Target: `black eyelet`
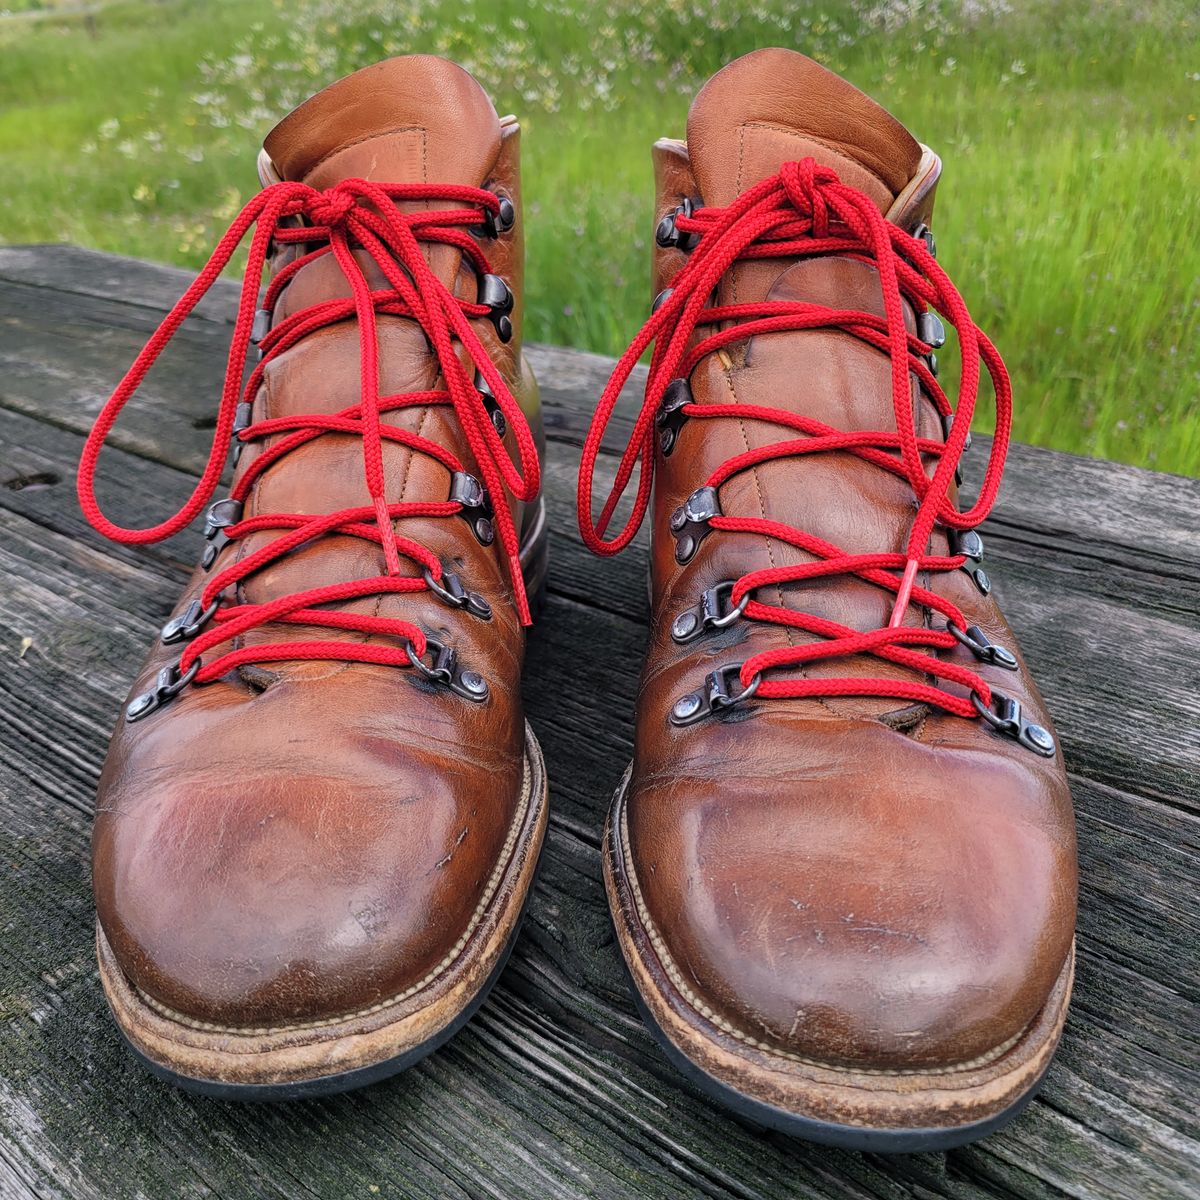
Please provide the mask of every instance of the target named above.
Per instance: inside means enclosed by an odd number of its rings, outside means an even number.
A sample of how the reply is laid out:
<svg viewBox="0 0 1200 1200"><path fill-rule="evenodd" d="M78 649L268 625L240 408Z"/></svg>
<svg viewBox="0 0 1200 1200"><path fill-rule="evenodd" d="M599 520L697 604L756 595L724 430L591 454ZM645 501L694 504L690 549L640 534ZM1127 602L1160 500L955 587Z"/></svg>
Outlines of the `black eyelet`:
<svg viewBox="0 0 1200 1200"><path fill-rule="evenodd" d="M762 674L756 674L746 688L736 692L731 689L739 679L743 664L731 664L717 669L706 677L704 687L699 691L688 693L678 699L672 707L669 720L672 724L680 727L692 724L748 701L757 691L762 681Z"/></svg>
<svg viewBox="0 0 1200 1200"><path fill-rule="evenodd" d="M1044 757L1054 757L1057 743L1050 731L1040 725L1027 721L1023 714L1020 702L992 688L992 706L985 705L977 692L972 692L972 702L981 718L997 732L1018 742L1027 748Z"/></svg>
<svg viewBox="0 0 1200 1200"><path fill-rule="evenodd" d="M936 241L933 233L929 226L925 223L921 221L912 232L912 236L917 239L925 242L926 247L930 255L936 259L937 255Z"/></svg>
<svg viewBox="0 0 1200 1200"><path fill-rule="evenodd" d="M245 447L245 443L239 440L238 435L252 424L253 402L243 401L237 405L234 422L231 431L232 457L232 464L237 467Z"/></svg>
<svg viewBox="0 0 1200 1200"><path fill-rule="evenodd" d="M980 661L1014 671L1019 669L1018 660L1011 650L992 642L978 625L969 625L965 631L948 622L947 629L960 643L971 651Z"/></svg>
<svg viewBox="0 0 1200 1200"><path fill-rule="evenodd" d="M664 457L671 454L687 416L683 411L684 406L692 402L693 398L689 383L686 379L679 378L671 381L666 388L656 415L656 425L659 431L659 446Z"/></svg>
<svg viewBox="0 0 1200 1200"><path fill-rule="evenodd" d="M136 696L125 706L125 719L130 722L139 720L167 704L194 679L201 667L201 661L198 657L186 673L180 674L178 662L164 667L159 671L152 688Z"/></svg>
<svg viewBox="0 0 1200 1200"><path fill-rule="evenodd" d="M673 289L667 288L658 294L654 299L651 306L651 313L654 314L666 303L673 293Z"/></svg>
<svg viewBox="0 0 1200 1200"><path fill-rule="evenodd" d="M721 515L721 509L716 488L706 486L696 490L672 514L670 520L670 530L676 541L675 559L681 565L691 560L700 544L712 530L709 523L713 517Z"/></svg>
<svg viewBox="0 0 1200 1200"><path fill-rule="evenodd" d="M954 420L954 414L941 414L940 420L944 442L949 442ZM963 480L963 475L961 463L956 463L954 476L956 485L961 487ZM972 433L968 430L962 453L969 451L972 443Z"/></svg>
<svg viewBox="0 0 1200 1200"><path fill-rule="evenodd" d="M197 599L190 602L184 612L168 621L161 630L161 642L168 645L192 640L215 614L219 607L219 601L215 601L206 608L202 608L200 601Z"/></svg>
<svg viewBox="0 0 1200 1200"><path fill-rule="evenodd" d="M484 219L480 230L484 236L490 239L494 239L512 230L516 222L516 212L514 202L506 195L497 191L496 195L499 202L499 209L494 214L490 209L485 211Z"/></svg>
<svg viewBox="0 0 1200 1200"><path fill-rule="evenodd" d="M474 380L474 386L481 396L493 426L498 434L502 439L507 433L507 424L504 414L498 403L490 386L481 372L477 371Z"/></svg>
<svg viewBox="0 0 1200 1200"><path fill-rule="evenodd" d="M250 337L250 342L257 347L265 338L270 331L272 324L272 311L265 308L258 308L254 314Z"/></svg>
<svg viewBox="0 0 1200 1200"><path fill-rule="evenodd" d="M238 404L235 411L235 417L231 432L235 436L247 429L252 423L253 403L249 401L243 401Z"/></svg>
<svg viewBox="0 0 1200 1200"><path fill-rule="evenodd" d="M488 684L478 672L460 668L455 650L427 633L425 655L432 659L427 665L423 656L418 656L412 641L406 642L406 653L412 665L431 681L445 686L457 694L471 701L482 703L488 699L490 692Z"/></svg>
<svg viewBox="0 0 1200 1200"><path fill-rule="evenodd" d="M501 341L507 343L514 336L511 315L514 305L514 295L505 280L495 274L485 274L479 277L477 302L489 308L488 320L491 320Z"/></svg>
<svg viewBox="0 0 1200 1200"><path fill-rule="evenodd" d="M690 199L685 199L681 205L665 214L660 220L656 228L655 238L658 246L665 249L672 248L678 249L686 253L695 247L699 240L699 234L681 232L677 226L677 219L681 216L692 218L696 204Z"/></svg>
<svg viewBox="0 0 1200 1200"><path fill-rule="evenodd" d="M965 560L960 569L969 575L982 595L990 594L992 586L990 577L982 565L984 550L983 540L976 530L952 530L949 538L951 554L964 556Z"/></svg>
<svg viewBox="0 0 1200 1200"><path fill-rule="evenodd" d="M211 568L219 554L230 541L224 529L241 521L243 513L243 502L230 497L212 503L207 512L204 536L209 543L203 552L202 565L206 570Z"/></svg>
<svg viewBox="0 0 1200 1200"><path fill-rule="evenodd" d="M953 428L954 420L954 413L946 414L939 416L943 434L943 440L948 442ZM967 435L963 447L963 453L968 452L972 446L973 437L972 432L968 429Z"/></svg>
<svg viewBox="0 0 1200 1200"><path fill-rule="evenodd" d="M465 472L456 472L452 475L448 500L462 505L462 516L466 519L478 541L485 546L493 542L495 534L493 520L494 510L483 484L473 476Z"/></svg>
<svg viewBox="0 0 1200 1200"><path fill-rule="evenodd" d="M918 330L917 335L918 339L935 350L945 345L946 339L945 327L937 313L930 309L920 315L917 321Z"/></svg>
<svg viewBox="0 0 1200 1200"><path fill-rule="evenodd" d="M738 604L730 609L729 604L736 581L724 581L705 591L696 605L679 613L672 622L671 633L673 640L682 645L701 637L707 630L725 628L742 616L751 599L751 592L747 591Z"/></svg>
<svg viewBox="0 0 1200 1200"><path fill-rule="evenodd" d="M423 576L426 586L441 600L452 607L462 609L484 620L491 620L493 611L487 600L477 593L467 589L458 575L454 572L443 570L440 581L434 578L430 570L426 569Z"/></svg>

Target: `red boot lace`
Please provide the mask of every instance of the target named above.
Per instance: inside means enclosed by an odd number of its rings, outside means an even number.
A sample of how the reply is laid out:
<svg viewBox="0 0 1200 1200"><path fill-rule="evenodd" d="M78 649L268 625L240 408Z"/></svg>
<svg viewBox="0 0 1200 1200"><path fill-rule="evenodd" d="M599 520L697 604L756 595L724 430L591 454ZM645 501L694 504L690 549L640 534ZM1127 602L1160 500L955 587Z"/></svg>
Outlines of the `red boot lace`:
<svg viewBox="0 0 1200 1200"><path fill-rule="evenodd" d="M655 415L669 383L689 376L705 356L732 343L775 332L824 328L841 329L890 356L896 431L846 432L788 411L756 405L687 403L681 411L689 418L753 420L772 423L800 436L737 455L719 466L706 481L712 489L763 462L830 451L846 452L910 482L919 503L904 553L850 554L832 543L778 521L718 514L708 522L713 530L777 538L813 556L803 565L749 571L736 581L729 602L748 618L796 628L822 640L754 654L740 666L740 687L761 697L878 696L922 702L971 719L992 706L992 691L977 673L929 654L956 646L968 622L956 605L915 582L918 571L941 573L961 568L965 555L931 556L926 550L935 525L966 531L984 520L996 498L1009 438L1012 387L999 353L972 320L963 300L924 242L887 221L871 198L841 182L833 170L808 159L787 164L724 208L704 208L676 217L676 229L699 239L666 298L622 356L599 402L582 454L578 495L580 531L587 547L601 555L616 554L631 542L649 505L655 465ZM885 316L791 300L708 306L723 274L738 260L836 255L872 264L879 274ZM895 594L889 626L865 632L800 611L761 603L751 595L759 587L849 574ZM594 520L591 493L596 460L620 392L641 354L654 343L644 402L607 499ZM979 496L969 511L959 511L950 497L951 480L964 450L979 389L981 361L991 378L996 400L996 430ZM933 348L905 329L903 299L921 314L933 308L958 330L962 376L957 403L953 408L925 358ZM964 697L922 680L871 678L763 679L763 672L863 653L969 689ZM915 375L943 418L953 418L945 442L917 436L909 373ZM606 539L608 523L640 462L633 513L619 533ZM940 629L903 624L910 604L943 614L948 627ZM689 347L696 328L718 328ZM937 464L928 475L923 457Z"/></svg>
<svg viewBox="0 0 1200 1200"><path fill-rule="evenodd" d="M205 267L158 328L101 411L82 451L78 480L79 503L92 526L110 539L131 545L161 541L184 529L209 502L221 478L239 407L255 400L268 364L317 328L356 318L360 336L361 403L338 412L255 421L236 433L241 442L285 434L250 463L229 495L240 506L264 471L292 450L328 432L362 436L365 477L372 505L319 514L259 514L226 526L223 533L232 540L263 529L287 532L209 579L198 600L212 626L189 642L178 663L177 677L204 684L247 662L324 659L407 666L426 655L426 635L409 621L343 613L319 607L374 594L417 592L443 581L442 563L427 547L397 534L394 523L399 518L454 516L465 508L459 501L389 503L386 497L382 450L385 440L433 457L453 473L466 470L453 453L425 438L382 421L383 414L407 407L452 406L494 504L494 519L521 620L528 625L530 616L519 559L519 536L504 494L530 502L541 489L536 445L524 415L471 326L470 319L491 314L490 306L456 299L425 261L422 242L457 247L481 275L490 274L489 262L467 228L482 225L501 210L495 193L472 187L436 184L379 184L352 178L322 192L298 182L278 182L260 191L233 221ZM253 231L210 457L193 494L171 518L146 529L118 527L102 513L94 492L97 457L122 410L176 331L223 271L240 242ZM313 589L259 604L221 604L221 594L264 566L322 535L337 533L376 542L382 549L384 574ZM272 244L314 246L278 271L267 290L263 306L270 311L295 272L324 255L332 254L350 286L351 297L324 301L286 316L260 340L261 359L241 389L262 274ZM380 396L377 318L379 313L412 318L425 332L441 371L445 389ZM274 621L402 638L402 646L338 641L307 641L240 647L202 663L205 651ZM517 442L518 462L512 461L473 380L455 350L455 340L485 381ZM354 251L364 251L390 285L372 291ZM461 207L403 213L396 205L403 202L450 202ZM421 575L402 574L401 557L419 564Z"/></svg>

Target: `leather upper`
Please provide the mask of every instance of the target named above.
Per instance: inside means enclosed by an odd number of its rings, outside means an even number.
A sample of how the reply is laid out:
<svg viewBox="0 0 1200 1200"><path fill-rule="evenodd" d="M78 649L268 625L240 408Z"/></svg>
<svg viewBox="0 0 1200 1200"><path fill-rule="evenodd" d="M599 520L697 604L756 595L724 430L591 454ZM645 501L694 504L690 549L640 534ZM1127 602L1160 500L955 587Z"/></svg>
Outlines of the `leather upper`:
<svg viewBox="0 0 1200 1200"><path fill-rule="evenodd" d="M976 721L888 698L761 699L681 729L668 721L674 701L701 686L706 673L764 650L811 640L798 630L743 619L680 646L671 637L671 622L713 585L761 568L809 561L803 550L757 535L712 532L686 566L676 562L669 515L717 466L741 452L781 440L782 431L761 421L687 420L669 456L658 453L652 506L652 628L639 699L627 822L634 869L652 920L682 978L722 1020L780 1051L819 1061L891 1071L961 1064L988 1055L1020 1033L1042 1006L1070 951L1075 917L1076 864L1072 808L1061 757L1042 758ZM894 119L843 80L790 50L763 50L734 62L700 91L689 116L687 141L656 144L657 219L687 200L721 207L790 160L811 156L872 197L889 218L907 230L929 219L939 164ZM695 403L757 404L796 411L844 430L895 430L888 356L840 330L818 329L759 336L704 358L689 380ZM768 462L734 476L720 491L723 513L779 520L857 553L902 551L916 507L911 485L845 452ZM788 299L883 313L875 267L843 257L740 262L724 275L716 303ZM1050 729L1050 718L994 596L983 596L965 570L918 579L959 606L990 638L1018 654L1019 671L979 663L963 647L950 652ZM869 631L887 624L892 598L877 587L845 575L761 590L759 598ZM913 678L911 671L862 655L775 673L779 677L859 676ZM661 292L686 260L681 249L655 249L654 291ZM912 379L921 436L941 438L939 414ZM948 554L945 530L937 530L930 552Z"/></svg>
<svg viewBox="0 0 1200 1200"><path fill-rule="evenodd" d="M343 662L292 661L245 666L204 687L190 687L160 712L117 727L100 786L94 844L94 881L99 920L129 979L158 1003L194 1019L235 1027L316 1020L379 1003L420 982L460 941L501 859L521 793L524 731L519 685L524 641L499 543L482 545L465 519L402 518L397 533L424 543L492 606L490 621L451 607L427 592L373 596L339 605L342 610L410 620L448 644L491 688L487 703L474 703L408 669ZM276 174L324 188L351 176L389 183L467 184L501 191L517 206L516 227L480 245L515 295L513 340L502 344L488 319L476 320L476 330L543 443L535 384L521 355L523 224L520 212L518 126L500 118L476 81L441 58L391 59L342 80L301 106L268 136L265 146ZM319 329L269 364L252 418L334 412L359 402L359 332L355 320ZM255 484L244 513L317 513L369 503L360 437L327 433L279 459ZM332 534L318 539L247 578L238 599L250 603L380 573L380 548L358 538ZM439 367L420 328L410 318L379 316L381 395L439 387ZM388 501L445 501L451 474L429 457L387 441L383 449ZM451 408L395 410L385 420L447 447L478 477L479 470ZM330 255L302 268L283 292L274 318L350 291ZM370 634L279 624L253 629L241 643L372 638ZM453 247L436 246L427 258L455 294L474 300L475 274ZM266 530L237 539L222 551L216 571L278 536ZM155 645L133 688L141 692L180 648ZM209 573L199 567L175 612L197 596ZM511 502L518 529L535 524L534 507ZM248 445L236 471L244 472L271 439ZM284 247L274 262L276 270L298 252Z"/></svg>

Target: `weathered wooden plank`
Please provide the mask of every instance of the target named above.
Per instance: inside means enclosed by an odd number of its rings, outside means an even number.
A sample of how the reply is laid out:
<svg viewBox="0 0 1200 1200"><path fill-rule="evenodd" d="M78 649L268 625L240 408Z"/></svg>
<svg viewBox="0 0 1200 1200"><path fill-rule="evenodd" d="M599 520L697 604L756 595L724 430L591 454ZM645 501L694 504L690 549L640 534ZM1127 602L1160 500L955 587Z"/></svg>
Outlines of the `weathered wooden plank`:
<svg viewBox="0 0 1200 1200"><path fill-rule="evenodd" d="M113 714L199 543L193 533L166 546L132 549L103 544L75 511L72 481L81 432L154 312L177 295L179 281L144 265L103 262L93 290L115 294L135 282L152 301L88 343L77 375L65 340L32 320L0 325L0 362L21 339L25 374L0 380L0 413L0 814L0 1019L0 1195L133 1196L335 1196L358 1194L429 1196L1098 1197L1172 1197L1200 1193L1197 1115L1197 917L1191 900L1200 840L1194 701L1200 600L1195 483L1018 448L1010 488L987 537L1005 599L1060 719L1079 814L1082 875L1079 983L1068 1032L1043 1098L1012 1128L978 1146L947 1155L884 1159L827 1151L751 1131L688 1091L640 1026L626 992L599 879L597 839L608 790L628 757L632 706L644 634L644 549L603 564L584 555L573 532L574 459L585 417L608 369L605 360L536 349L553 443L547 481L554 554L551 603L531 642L526 700L550 762L555 815L527 932L494 998L460 1038L409 1075L359 1094L275 1110L217 1104L176 1094L145 1077L124 1055L104 1010L92 962L87 856L91 800ZM141 520L186 494L207 433L187 422L172 427L183 442L171 446L162 407L131 411L126 446L107 461L115 514ZM19 269L41 281L44 320L102 331L107 297L80 295L86 262L56 250L45 273L29 253ZM164 379L157 404L202 415L221 372L222 330L213 316L183 348L178 378ZM0 252L0 280L18 269Z"/></svg>
<svg viewBox="0 0 1200 1200"><path fill-rule="evenodd" d="M158 318L173 306L193 280L194 273L183 269L70 245L44 245L0 246L0 281L46 290L102 299L118 298L128 305L148 307ZM195 309L195 318L232 326L241 282L222 277Z"/></svg>

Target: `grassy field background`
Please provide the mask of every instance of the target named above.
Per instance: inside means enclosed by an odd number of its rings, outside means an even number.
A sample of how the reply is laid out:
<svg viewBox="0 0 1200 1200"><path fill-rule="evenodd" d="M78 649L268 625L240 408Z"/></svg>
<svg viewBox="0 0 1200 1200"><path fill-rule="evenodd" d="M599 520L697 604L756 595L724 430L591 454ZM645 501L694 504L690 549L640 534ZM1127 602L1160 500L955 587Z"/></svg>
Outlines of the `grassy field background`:
<svg viewBox="0 0 1200 1200"><path fill-rule="evenodd" d="M1200 16L1194 0L1043 0L1032 5L996 0L864 0L860 3L711 0L545 0L517 5L506 0L121 0L84 9L50 0L0 0L0 242L67 241L196 267L253 189L255 149L273 121L319 86L378 57L414 51L442 52L470 69L523 124L529 235L528 308L531 338L616 354L646 317L650 214L649 144L657 135L682 135L688 99L704 78L730 58L762 44L792 45L840 71L881 101L946 160L937 222L940 256L981 324L1000 345L1016 381L1018 439L1193 475L1200 472Z"/></svg>

